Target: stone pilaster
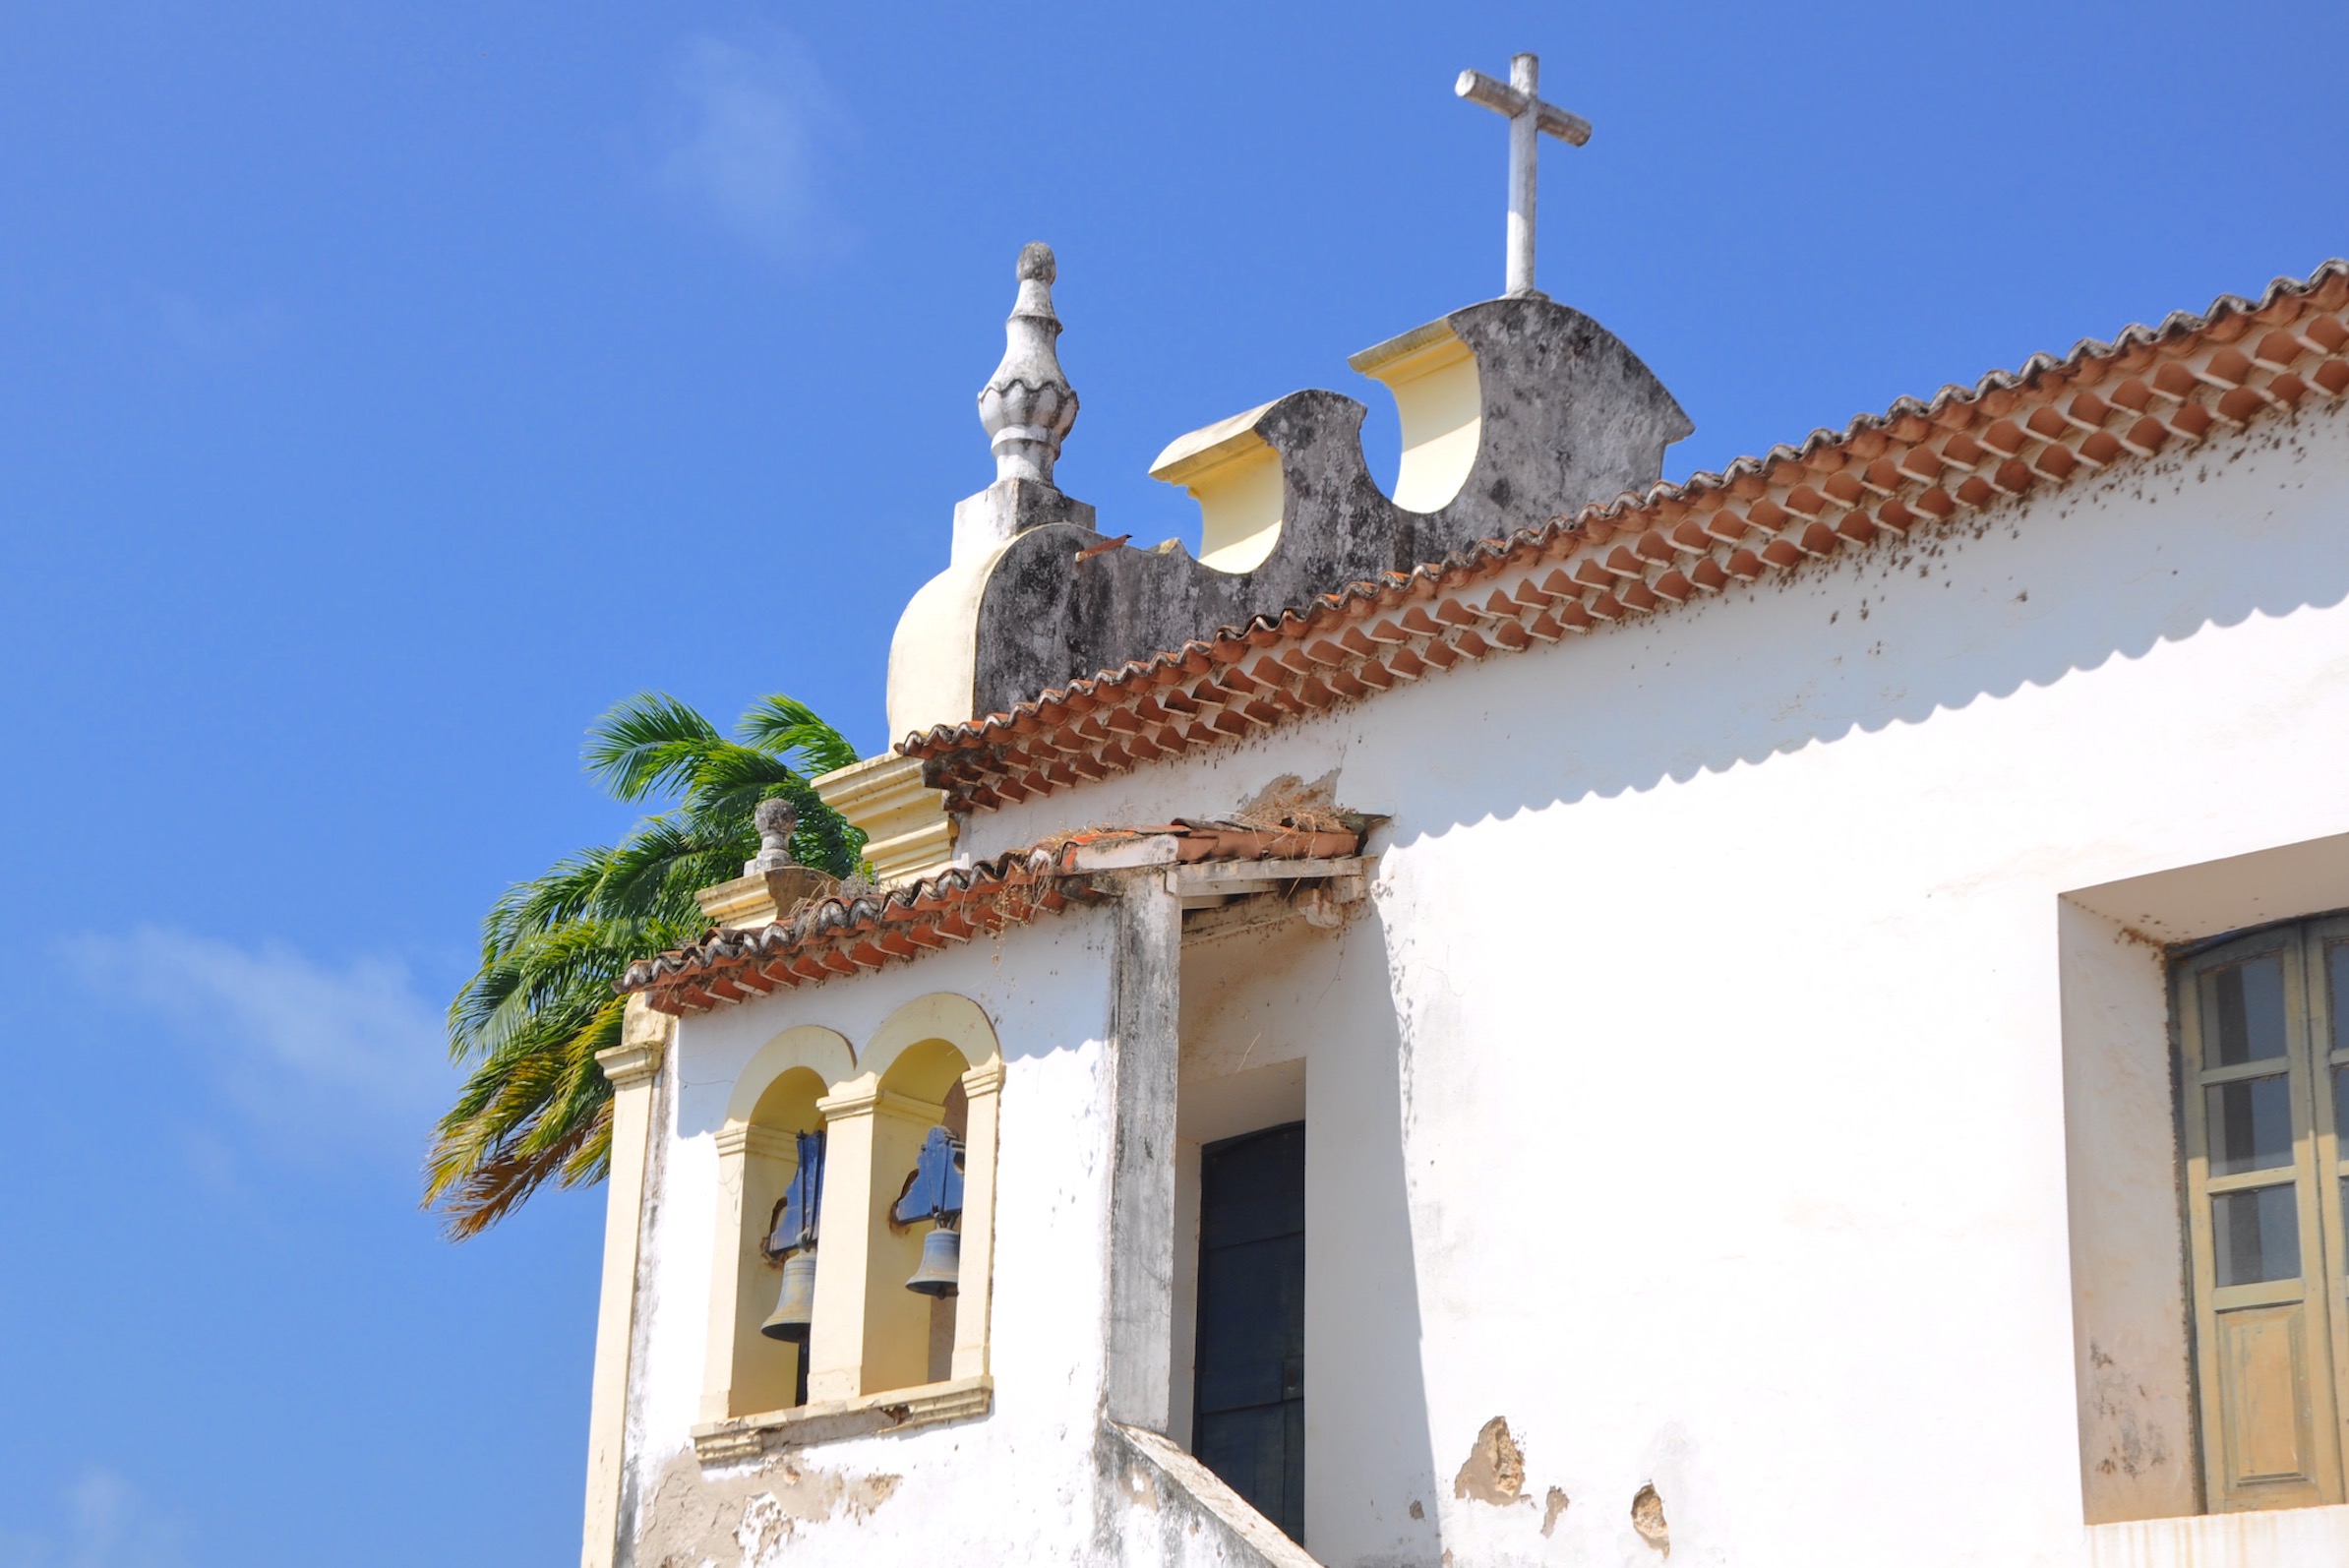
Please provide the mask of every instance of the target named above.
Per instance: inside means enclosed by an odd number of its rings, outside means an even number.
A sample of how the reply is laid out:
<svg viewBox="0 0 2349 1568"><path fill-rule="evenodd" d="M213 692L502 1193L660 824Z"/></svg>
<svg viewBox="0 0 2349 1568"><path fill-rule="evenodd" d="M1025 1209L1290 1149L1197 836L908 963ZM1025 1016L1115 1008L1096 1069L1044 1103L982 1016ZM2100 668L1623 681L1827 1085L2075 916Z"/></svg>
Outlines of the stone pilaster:
<svg viewBox="0 0 2349 1568"><path fill-rule="evenodd" d="M641 996L632 996L627 1005L621 1045L597 1054L597 1060L613 1086L611 1166L607 1186L607 1219L591 1399L582 1568L612 1568L618 1554L627 1404L635 1314L635 1286L640 1246L654 1089L670 1041L674 1021L652 1010Z"/></svg>
<svg viewBox="0 0 2349 1568"><path fill-rule="evenodd" d="M967 1098L965 1140L964 1202L951 1378L958 1380L989 1374L989 1333L992 1301L993 1229L998 1149L999 1098L1005 1067L998 1057L971 1069L960 1078Z"/></svg>
<svg viewBox="0 0 2349 1568"><path fill-rule="evenodd" d="M786 1408L792 1403L801 1347L767 1339L758 1328L773 1308L781 1278L779 1268L767 1262L762 1248L768 1218L797 1171L796 1137L789 1131L744 1122L731 1122L715 1134L719 1174L701 1418L704 1422Z"/></svg>
<svg viewBox="0 0 2349 1568"><path fill-rule="evenodd" d="M876 1086L870 1075L817 1102L827 1138L812 1336L809 1395L811 1403L851 1400L871 1392L927 1383L931 1299L901 1288L919 1263L922 1236L912 1229L898 1235L887 1222L903 1174L913 1169L924 1134L940 1122L944 1107Z"/></svg>
<svg viewBox="0 0 2349 1568"><path fill-rule="evenodd" d="M1170 1418L1174 1258L1175 1116L1177 1094L1180 907L1168 875L1156 867L1117 874L1122 884L1114 907L1114 946L1111 1027L1114 1077L1107 1327L1107 1415L1115 1421L1163 1434Z"/></svg>

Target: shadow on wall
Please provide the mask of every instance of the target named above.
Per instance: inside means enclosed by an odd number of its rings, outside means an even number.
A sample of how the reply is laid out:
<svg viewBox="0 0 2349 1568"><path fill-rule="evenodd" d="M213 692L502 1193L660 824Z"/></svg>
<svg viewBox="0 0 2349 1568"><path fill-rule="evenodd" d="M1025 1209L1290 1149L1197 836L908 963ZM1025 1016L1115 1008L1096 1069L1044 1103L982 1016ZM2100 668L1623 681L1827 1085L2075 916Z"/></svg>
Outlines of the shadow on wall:
<svg viewBox="0 0 2349 1568"><path fill-rule="evenodd" d="M1419 1270L1406 1162L1405 1116L1406 1049L1393 996L1386 932L1374 914L1344 928L1339 980L1329 995L1345 1006L1314 1038L1308 1087L1308 1177L1329 1183L1313 1196L1349 1222L1339 1245L1321 1252L1345 1260L1333 1300L1308 1286L1308 1454L1328 1475L1307 1471L1307 1542L1318 1558L1336 1562L1433 1562L1441 1545L1437 1531L1437 1487L1423 1357Z"/></svg>
<svg viewBox="0 0 2349 1568"><path fill-rule="evenodd" d="M2032 502L2013 503L1933 534L1887 544L1530 656L1493 660L1468 682L1438 679L1418 690L1449 712L1470 708L1484 737L1439 746L1415 741L1408 757L1415 781L1376 784L1357 766L1348 793L1415 795L1405 837L1587 797L1638 792L1826 743L1999 698L2252 619L2337 606L2349 597L2349 544L2342 513L2349 483L2349 412L2334 408L2285 418Z"/></svg>

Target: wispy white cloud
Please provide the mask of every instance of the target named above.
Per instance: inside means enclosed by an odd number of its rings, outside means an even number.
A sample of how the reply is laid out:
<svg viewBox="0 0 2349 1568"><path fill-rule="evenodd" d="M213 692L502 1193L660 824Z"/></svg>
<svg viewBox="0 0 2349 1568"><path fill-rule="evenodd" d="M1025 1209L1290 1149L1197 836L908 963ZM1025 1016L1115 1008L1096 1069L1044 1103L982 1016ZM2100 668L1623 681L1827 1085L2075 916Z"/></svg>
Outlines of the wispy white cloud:
<svg viewBox="0 0 2349 1568"><path fill-rule="evenodd" d="M674 196L701 208L735 233L774 257L801 262L836 254L853 242L853 233L826 196L853 127L808 48L790 33L771 28L736 39L696 31L672 53L656 106L656 182Z"/></svg>
<svg viewBox="0 0 2349 1568"><path fill-rule="evenodd" d="M253 949L165 928L145 926L122 940L90 940L74 945L92 981L160 1021L169 1040L197 1054L227 1098L258 1126L306 1153L392 1147L413 1159L432 1114L443 1108L453 1083L441 1008L422 995L404 964L367 955L332 966L274 942Z"/></svg>
<svg viewBox="0 0 2349 1568"><path fill-rule="evenodd" d="M179 1568L185 1563L184 1531L178 1520L159 1513L121 1476L107 1469L87 1471L62 1497L64 1520L55 1531L38 1533L0 1533L0 1568Z"/></svg>

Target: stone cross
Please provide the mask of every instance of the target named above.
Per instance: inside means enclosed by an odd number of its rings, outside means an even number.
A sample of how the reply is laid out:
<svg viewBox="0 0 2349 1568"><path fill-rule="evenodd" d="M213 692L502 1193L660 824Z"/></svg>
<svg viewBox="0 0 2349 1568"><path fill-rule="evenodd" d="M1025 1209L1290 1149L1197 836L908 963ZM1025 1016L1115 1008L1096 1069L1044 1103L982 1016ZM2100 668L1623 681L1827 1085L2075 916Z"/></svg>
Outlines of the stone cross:
<svg viewBox="0 0 2349 1568"><path fill-rule="evenodd" d="M1456 81L1456 94L1510 117L1509 199L1507 237L1507 296L1541 297L1535 283L1537 133L1547 133L1578 147L1587 144L1593 131L1590 122L1537 98L1537 57L1530 52L1513 55L1509 83L1504 84L1474 70L1464 71Z"/></svg>

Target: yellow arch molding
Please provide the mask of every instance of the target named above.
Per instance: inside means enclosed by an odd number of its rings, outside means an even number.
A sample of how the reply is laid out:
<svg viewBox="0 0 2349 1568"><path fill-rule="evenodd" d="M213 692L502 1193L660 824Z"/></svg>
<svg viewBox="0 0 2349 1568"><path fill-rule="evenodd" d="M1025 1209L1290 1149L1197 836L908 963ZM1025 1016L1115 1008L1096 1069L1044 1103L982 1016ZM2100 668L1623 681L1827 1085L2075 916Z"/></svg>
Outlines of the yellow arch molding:
<svg viewBox="0 0 2349 1568"><path fill-rule="evenodd" d="M949 993L935 993L912 999L888 1016L868 1041L860 1066L877 1082L887 1077L891 1067L912 1048L931 1041L942 1041L958 1050L968 1065L978 1066L999 1056L999 1045L992 1021L980 1005L966 996Z"/></svg>
<svg viewBox="0 0 2349 1568"><path fill-rule="evenodd" d="M767 1089L792 1068L807 1067L820 1077L828 1090L834 1089L856 1073L855 1054L846 1038L837 1032L820 1026L803 1025L786 1030L763 1045L744 1067L732 1090L726 1112L727 1126L749 1123Z"/></svg>

